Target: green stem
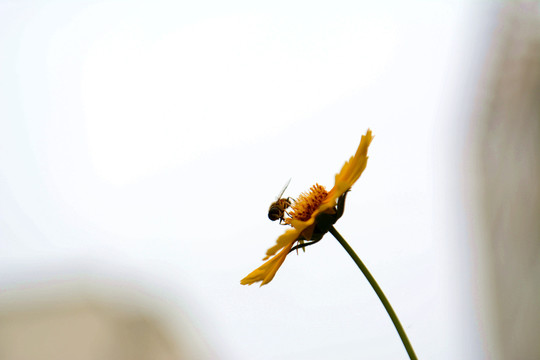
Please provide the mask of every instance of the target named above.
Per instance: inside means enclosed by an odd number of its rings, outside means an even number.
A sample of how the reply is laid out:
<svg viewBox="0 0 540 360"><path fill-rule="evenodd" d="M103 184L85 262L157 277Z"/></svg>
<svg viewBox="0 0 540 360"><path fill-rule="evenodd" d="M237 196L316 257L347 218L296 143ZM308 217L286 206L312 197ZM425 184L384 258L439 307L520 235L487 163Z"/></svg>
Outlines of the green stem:
<svg viewBox="0 0 540 360"><path fill-rule="evenodd" d="M376 293L383 304L393 323L402 341L411 360L417 360L415 353L401 324L397 316L383 292L367 268L354 251L345 240L332 225L329 231L338 241L344 248L360 269Z"/></svg>

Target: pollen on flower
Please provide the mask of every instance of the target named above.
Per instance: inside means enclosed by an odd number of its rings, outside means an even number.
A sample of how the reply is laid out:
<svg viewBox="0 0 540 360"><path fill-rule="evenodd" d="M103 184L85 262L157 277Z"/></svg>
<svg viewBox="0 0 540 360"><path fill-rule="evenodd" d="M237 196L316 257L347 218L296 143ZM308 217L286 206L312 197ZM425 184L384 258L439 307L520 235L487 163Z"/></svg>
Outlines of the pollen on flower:
<svg viewBox="0 0 540 360"><path fill-rule="evenodd" d="M309 220L313 212L320 206L327 196L329 194L323 186L318 184L314 184L308 192L301 193L298 198L291 207L292 209L289 213L292 219L303 221Z"/></svg>

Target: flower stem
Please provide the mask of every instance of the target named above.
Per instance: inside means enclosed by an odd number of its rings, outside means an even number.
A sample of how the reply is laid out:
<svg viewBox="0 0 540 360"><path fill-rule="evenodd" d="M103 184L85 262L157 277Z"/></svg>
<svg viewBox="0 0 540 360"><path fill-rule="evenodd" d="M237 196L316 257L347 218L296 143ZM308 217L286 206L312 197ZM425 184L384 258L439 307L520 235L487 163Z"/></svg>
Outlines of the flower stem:
<svg viewBox="0 0 540 360"><path fill-rule="evenodd" d="M415 353L401 324L397 316L383 292L367 268L354 251L345 240L332 225L329 231L338 241L344 248L360 269L376 293L383 304L395 327L411 360L417 360Z"/></svg>

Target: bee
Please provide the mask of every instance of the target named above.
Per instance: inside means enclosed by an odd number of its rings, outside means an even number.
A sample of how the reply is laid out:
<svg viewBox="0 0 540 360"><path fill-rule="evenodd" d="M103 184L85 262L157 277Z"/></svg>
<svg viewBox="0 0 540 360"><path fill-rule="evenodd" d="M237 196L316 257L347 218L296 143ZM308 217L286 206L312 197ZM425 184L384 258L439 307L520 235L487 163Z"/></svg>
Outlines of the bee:
<svg viewBox="0 0 540 360"><path fill-rule="evenodd" d="M279 194L276 199L270 206L268 213L268 218L273 221L280 219L280 225L283 220L284 222L284 217L287 208L291 206L292 202L290 197L282 198L282 196L289 184L291 180L291 178L285 185Z"/></svg>

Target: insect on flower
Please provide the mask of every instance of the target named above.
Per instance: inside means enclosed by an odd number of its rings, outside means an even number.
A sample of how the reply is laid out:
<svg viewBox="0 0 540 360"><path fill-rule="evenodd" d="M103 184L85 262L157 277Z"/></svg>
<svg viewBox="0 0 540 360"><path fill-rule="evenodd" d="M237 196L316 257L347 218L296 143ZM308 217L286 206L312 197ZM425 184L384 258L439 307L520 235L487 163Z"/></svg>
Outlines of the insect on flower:
<svg viewBox="0 0 540 360"><path fill-rule="evenodd" d="M266 255L263 259L264 263L241 280L241 284L250 285L260 281L263 286L271 281L289 253L294 250L317 243L328 232L343 213L346 194L359 178L366 167L368 158L367 153L373 137L370 129L363 135L355 154L347 161L336 175L333 188L328 192L324 186L317 184L313 185L308 191L301 194L291 203L292 198L281 198L288 184L288 182L276 201L270 207L268 217L274 221L278 219L291 227L278 237L275 244L266 251Z"/></svg>
<svg viewBox="0 0 540 360"><path fill-rule="evenodd" d="M292 202L290 197L282 198L283 195L289 184L291 180L291 178L285 185L279 194L274 202L270 205L268 213L268 218L273 221L280 220L280 225L283 220L284 222L284 217L287 208L291 206Z"/></svg>

